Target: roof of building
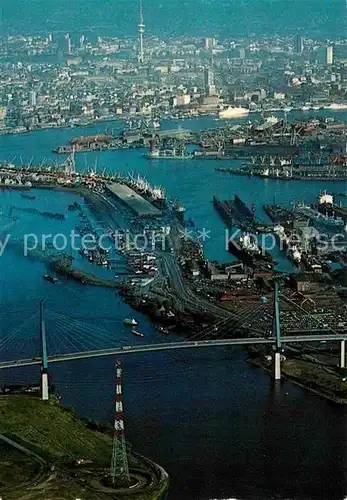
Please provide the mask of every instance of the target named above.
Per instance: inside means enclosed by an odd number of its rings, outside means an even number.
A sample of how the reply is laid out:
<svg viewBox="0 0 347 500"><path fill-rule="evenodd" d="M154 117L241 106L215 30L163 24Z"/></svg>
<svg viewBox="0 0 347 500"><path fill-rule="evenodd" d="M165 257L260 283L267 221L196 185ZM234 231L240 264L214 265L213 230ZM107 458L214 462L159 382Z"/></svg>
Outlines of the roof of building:
<svg viewBox="0 0 347 500"><path fill-rule="evenodd" d="M117 183L111 183L107 185L108 190L114 195L123 201L136 215L144 217L145 216L159 216L163 213L152 204L137 193L132 189L126 185Z"/></svg>

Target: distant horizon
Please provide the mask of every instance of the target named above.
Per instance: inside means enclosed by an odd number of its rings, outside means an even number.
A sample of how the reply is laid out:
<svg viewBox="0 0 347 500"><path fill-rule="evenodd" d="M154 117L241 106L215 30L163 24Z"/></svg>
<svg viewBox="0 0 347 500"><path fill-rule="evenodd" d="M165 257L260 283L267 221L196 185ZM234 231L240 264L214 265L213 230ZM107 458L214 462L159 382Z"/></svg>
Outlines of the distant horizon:
<svg viewBox="0 0 347 500"><path fill-rule="evenodd" d="M279 34L288 35L298 33L309 36L328 37L346 36L347 16L347 5L345 0L260 0L195 0L143 0L146 31L146 36L228 36L271 35ZM136 35L138 19L138 0L10 0L0 0L0 36L66 31L79 33L83 31L122 36Z"/></svg>

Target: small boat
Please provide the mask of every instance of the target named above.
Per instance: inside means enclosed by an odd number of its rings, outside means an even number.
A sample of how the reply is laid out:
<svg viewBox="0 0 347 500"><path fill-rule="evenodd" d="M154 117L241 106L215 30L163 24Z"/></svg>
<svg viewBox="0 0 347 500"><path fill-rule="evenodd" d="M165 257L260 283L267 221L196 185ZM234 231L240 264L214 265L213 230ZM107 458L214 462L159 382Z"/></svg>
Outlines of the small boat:
<svg viewBox="0 0 347 500"><path fill-rule="evenodd" d="M137 336L140 337L144 337L144 334L140 332L139 332L134 328L132 328L132 333Z"/></svg>
<svg viewBox="0 0 347 500"><path fill-rule="evenodd" d="M21 197L25 199L34 200L36 199L36 196L27 194L21 193Z"/></svg>
<svg viewBox="0 0 347 500"><path fill-rule="evenodd" d="M59 280L55 277L48 275L44 275L43 278L47 281L48 281L53 284L57 283L58 281Z"/></svg>
<svg viewBox="0 0 347 500"><path fill-rule="evenodd" d="M162 326L161 325L158 329L158 332L162 333L166 335L168 335L169 334L169 330L166 328Z"/></svg>
<svg viewBox="0 0 347 500"><path fill-rule="evenodd" d="M133 318L133 319L126 318L123 320L123 324L129 326L137 326L138 322Z"/></svg>

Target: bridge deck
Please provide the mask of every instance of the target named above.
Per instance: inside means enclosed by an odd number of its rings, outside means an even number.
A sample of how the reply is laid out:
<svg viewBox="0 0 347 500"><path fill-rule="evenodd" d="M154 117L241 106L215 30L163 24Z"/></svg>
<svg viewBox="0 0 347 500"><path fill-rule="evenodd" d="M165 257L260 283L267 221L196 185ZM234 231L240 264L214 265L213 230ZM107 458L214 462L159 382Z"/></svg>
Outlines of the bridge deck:
<svg viewBox="0 0 347 500"><path fill-rule="evenodd" d="M48 357L48 362L52 363L76 360L100 357L149 352L173 350L191 348L222 346L271 344L275 346L276 342L275 336L267 338L253 338L225 339L221 340L189 341L155 344L128 346L124 346L121 348L107 349L72 353ZM303 343L329 341L335 341L347 340L347 332L342 334L301 335L287 336L281 338L283 344L290 343ZM0 369L41 364L41 358L34 358L30 359L9 361L0 362Z"/></svg>

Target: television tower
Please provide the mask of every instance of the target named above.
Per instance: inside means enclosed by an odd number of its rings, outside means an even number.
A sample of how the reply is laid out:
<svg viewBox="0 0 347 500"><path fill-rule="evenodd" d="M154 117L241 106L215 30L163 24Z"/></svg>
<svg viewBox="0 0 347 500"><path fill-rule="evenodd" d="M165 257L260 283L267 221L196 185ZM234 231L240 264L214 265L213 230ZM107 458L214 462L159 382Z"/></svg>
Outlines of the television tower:
<svg viewBox="0 0 347 500"><path fill-rule="evenodd" d="M122 372L119 361L116 362L116 376L115 399L115 415L114 436L112 458L110 471L112 480L114 486L117 484L128 486L130 482L129 470L127 456L124 430L122 385Z"/></svg>
<svg viewBox="0 0 347 500"><path fill-rule="evenodd" d="M139 45L138 62L141 64L145 63L144 62L144 36L145 26L143 16L143 9L142 0L139 0L139 22L138 26L139 38Z"/></svg>

